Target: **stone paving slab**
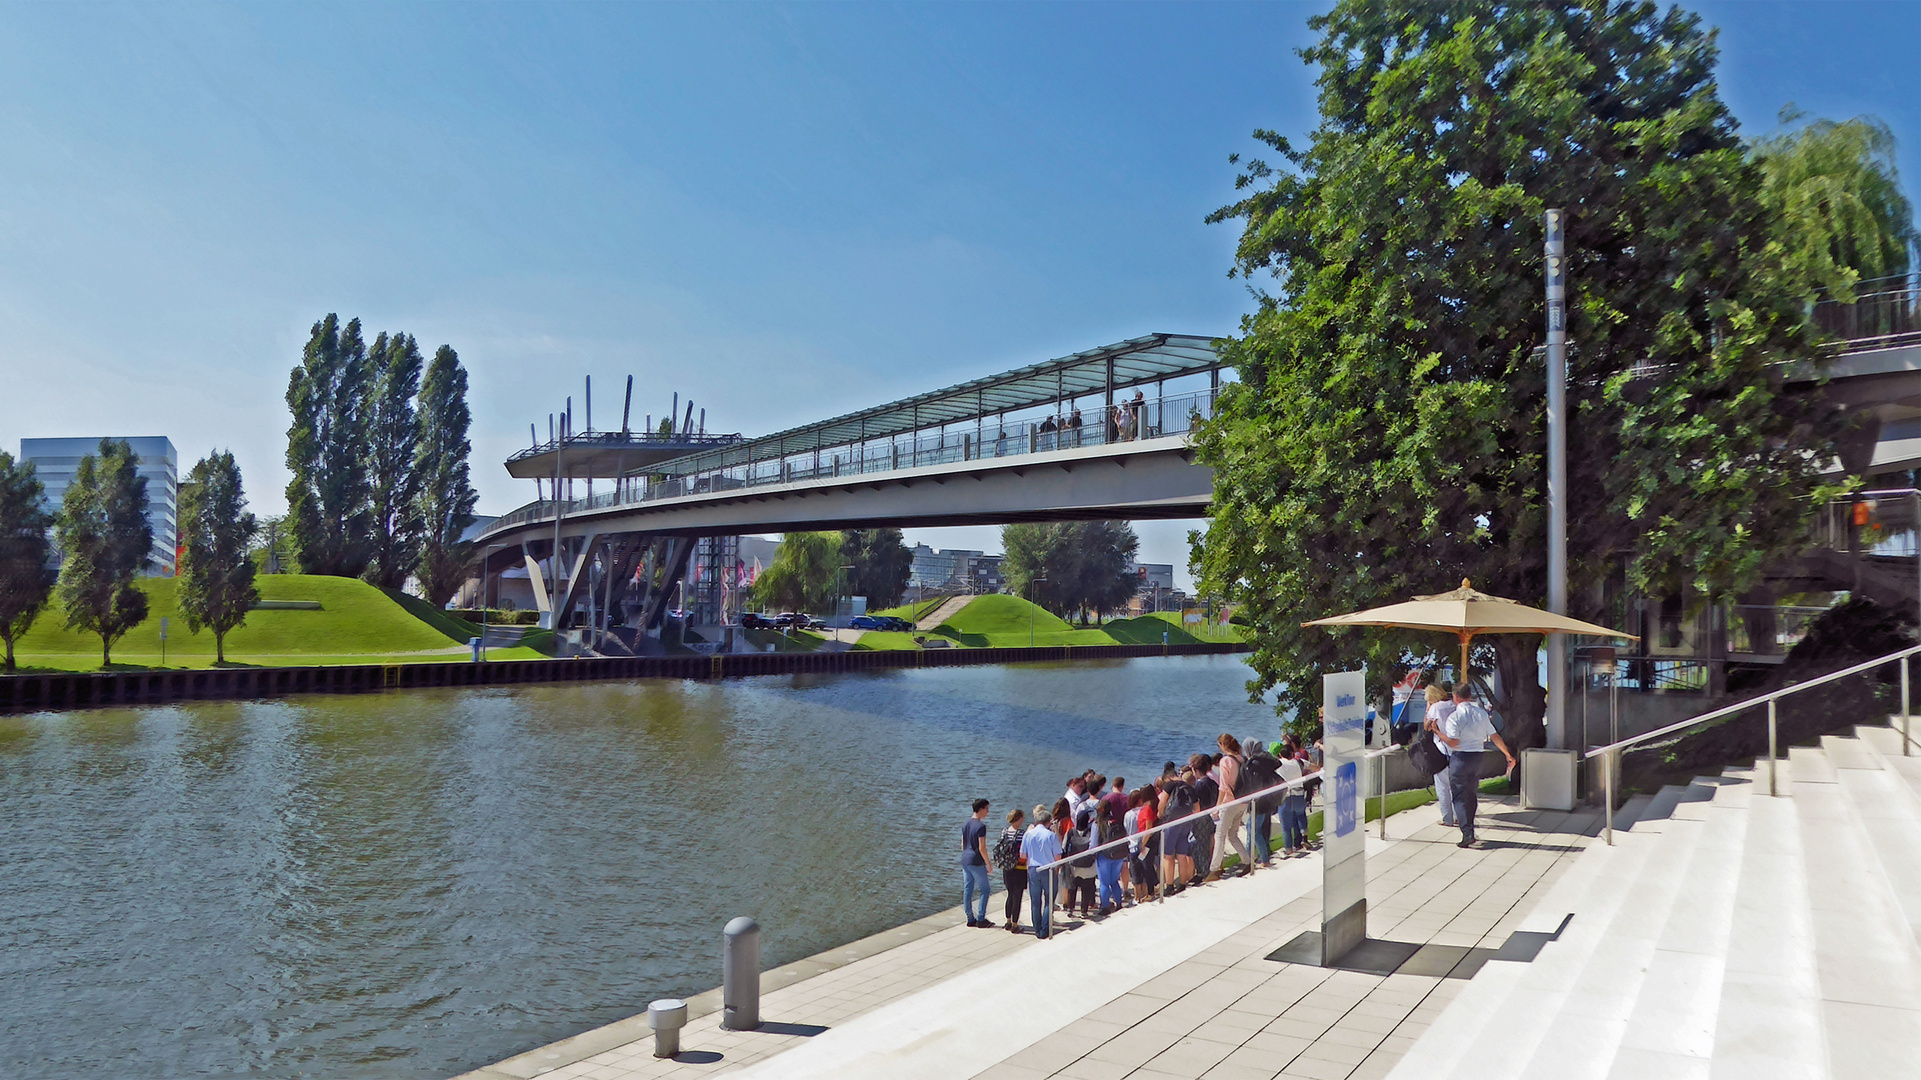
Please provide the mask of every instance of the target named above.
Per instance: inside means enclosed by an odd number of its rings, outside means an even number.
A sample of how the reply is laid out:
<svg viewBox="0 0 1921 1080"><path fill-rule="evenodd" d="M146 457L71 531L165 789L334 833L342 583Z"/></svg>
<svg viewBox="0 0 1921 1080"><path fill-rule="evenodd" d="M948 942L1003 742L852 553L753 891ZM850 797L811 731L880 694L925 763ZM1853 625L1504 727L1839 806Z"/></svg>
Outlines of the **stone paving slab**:
<svg viewBox="0 0 1921 1080"><path fill-rule="evenodd" d="M898 946L882 935L845 947L861 954L834 966L827 954L764 991L760 1032L727 1032L718 1028L717 993L683 1032L683 1055L655 1060L643 1016L599 1030L599 1042L541 1059L538 1051L468 1074L472 1080L634 1080L732 1073L754 1076L980 1077L1006 1080L1155 1078L1364 1080L1385 1075L1465 983L1432 975L1372 975L1277 963L1264 956L1319 921L1319 858L1314 856L1092 922L1068 921L1055 942L959 925L958 909L906 928ZM1518 810L1510 800L1482 800L1484 850L1459 850L1431 806L1390 818L1390 843L1370 839L1368 895L1372 936L1416 944L1495 950L1599 829L1598 814Z"/></svg>

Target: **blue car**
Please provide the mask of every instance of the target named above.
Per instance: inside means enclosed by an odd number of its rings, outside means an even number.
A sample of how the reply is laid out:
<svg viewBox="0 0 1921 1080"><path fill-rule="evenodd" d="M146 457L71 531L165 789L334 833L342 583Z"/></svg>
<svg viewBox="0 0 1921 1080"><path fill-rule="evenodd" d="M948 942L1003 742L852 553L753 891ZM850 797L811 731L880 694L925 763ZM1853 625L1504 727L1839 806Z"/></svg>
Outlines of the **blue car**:
<svg viewBox="0 0 1921 1080"><path fill-rule="evenodd" d="M852 617L849 625L853 628L868 630L878 630L883 628L882 622L876 617L865 615Z"/></svg>

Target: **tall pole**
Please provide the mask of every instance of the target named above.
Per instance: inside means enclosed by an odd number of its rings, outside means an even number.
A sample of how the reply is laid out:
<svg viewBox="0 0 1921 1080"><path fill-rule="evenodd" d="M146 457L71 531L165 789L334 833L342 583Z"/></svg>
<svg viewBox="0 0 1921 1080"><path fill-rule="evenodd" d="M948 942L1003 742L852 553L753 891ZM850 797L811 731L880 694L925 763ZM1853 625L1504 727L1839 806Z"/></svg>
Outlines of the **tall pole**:
<svg viewBox="0 0 1921 1080"><path fill-rule="evenodd" d="M1565 256L1563 209L1548 209L1545 213L1545 245L1547 313L1546 374L1548 462L1548 579L1549 609L1556 614L1567 615L1567 502L1568 498L1567 455ZM1545 721L1547 745L1551 748L1566 747L1565 704L1567 685L1567 638L1564 633L1547 635L1547 696Z"/></svg>

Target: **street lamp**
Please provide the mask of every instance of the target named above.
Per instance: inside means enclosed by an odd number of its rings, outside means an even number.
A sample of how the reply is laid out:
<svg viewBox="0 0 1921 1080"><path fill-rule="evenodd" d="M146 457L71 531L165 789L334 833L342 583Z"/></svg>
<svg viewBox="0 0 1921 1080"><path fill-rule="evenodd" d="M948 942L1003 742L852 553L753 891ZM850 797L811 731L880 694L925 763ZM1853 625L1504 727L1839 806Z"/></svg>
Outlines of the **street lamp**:
<svg viewBox="0 0 1921 1080"><path fill-rule="evenodd" d="M487 590L483 587L481 654L482 661L486 660L488 627L489 606ZM483 586L487 581L487 567L492 551L504 548L512 545L504 543L487 545L483 553L483 559L480 567L483 579Z"/></svg>
<svg viewBox="0 0 1921 1080"><path fill-rule="evenodd" d="M1028 589L1030 604L1034 605L1033 593L1035 585L1044 583L1048 580L1045 576L1031 579L1028 583ZM1030 610L1030 649L1035 643L1035 628L1036 614L1035 610Z"/></svg>

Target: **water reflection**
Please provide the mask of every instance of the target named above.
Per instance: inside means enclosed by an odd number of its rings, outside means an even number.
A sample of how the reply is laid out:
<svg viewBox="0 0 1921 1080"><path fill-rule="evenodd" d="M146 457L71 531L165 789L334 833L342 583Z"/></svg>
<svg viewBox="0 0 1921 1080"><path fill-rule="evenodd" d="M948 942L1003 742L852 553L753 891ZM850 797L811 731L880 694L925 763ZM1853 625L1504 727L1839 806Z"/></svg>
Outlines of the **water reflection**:
<svg viewBox="0 0 1921 1080"><path fill-rule="evenodd" d="M999 810L1055 798L1066 775L1088 765L1142 779L1161 762L1208 746L1214 734L1274 731L1272 710L1244 701L1245 668L1228 656L682 683L579 684L0 717L0 1074L45 1077L308 1074L439 1078L640 1010L648 999L717 983L718 929L728 916L753 913L766 927L766 961L775 965L957 903L954 835L969 799L986 794Z"/></svg>

